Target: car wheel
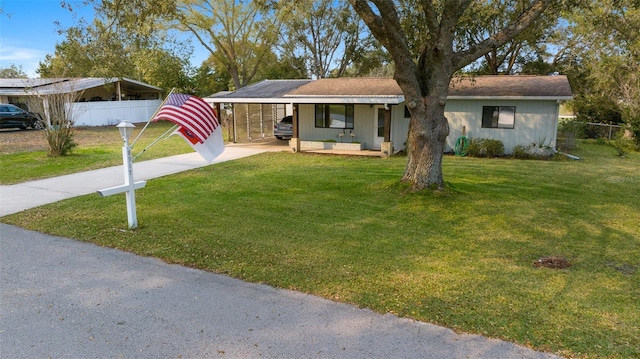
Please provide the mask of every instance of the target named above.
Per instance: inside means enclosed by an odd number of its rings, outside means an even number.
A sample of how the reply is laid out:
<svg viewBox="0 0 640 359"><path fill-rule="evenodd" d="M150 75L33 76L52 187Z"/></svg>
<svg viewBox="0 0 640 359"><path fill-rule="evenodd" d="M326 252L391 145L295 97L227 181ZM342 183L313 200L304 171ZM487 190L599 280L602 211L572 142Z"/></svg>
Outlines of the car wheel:
<svg viewBox="0 0 640 359"><path fill-rule="evenodd" d="M284 139L280 136L274 136L278 139L281 140Z"/></svg>
<svg viewBox="0 0 640 359"><path fill-rule="evenodd" d="M31 128L36 130L40 130L44 129L44 125L42 121L38 120L34 120L32 123Z"/></svg>

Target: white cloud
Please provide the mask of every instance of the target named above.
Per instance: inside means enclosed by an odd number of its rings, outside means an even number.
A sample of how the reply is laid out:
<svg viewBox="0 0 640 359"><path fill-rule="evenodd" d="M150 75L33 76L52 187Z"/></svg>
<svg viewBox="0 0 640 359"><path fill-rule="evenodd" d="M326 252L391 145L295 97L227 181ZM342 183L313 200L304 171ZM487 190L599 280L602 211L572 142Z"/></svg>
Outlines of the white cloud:
<svg viewBox="0 0 640 359"><path fill-rule="evenodd" d="M9 46L9 47L2 46L0 49L0 61L19 61L40 60L45 57L46 51L35 49L30 48L14 47Z"/></svg>
<svg viewBox="0 0 640 359"><path fill-rule="evenodd" d="M31 48L8 46L0 46L0 68L4 68L8 67L12 64L22 68L23 71L30 77L37 77L36 70L39 66L39 62L43 60L48 52L45 51Z"/></svg>

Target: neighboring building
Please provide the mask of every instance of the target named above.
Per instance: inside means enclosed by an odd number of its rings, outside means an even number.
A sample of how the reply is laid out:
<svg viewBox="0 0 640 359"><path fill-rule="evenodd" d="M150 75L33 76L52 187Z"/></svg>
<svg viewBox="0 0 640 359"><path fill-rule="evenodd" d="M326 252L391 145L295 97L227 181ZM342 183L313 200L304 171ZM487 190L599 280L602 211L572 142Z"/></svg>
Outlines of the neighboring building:
<svg viewBox="0 0 640 359"><path fill-rule="evenodd" d="M76 115L75 124L79 126L100 126L117 124L122 120L127 120L133 123L148 121L162 102L163 89L137 81L125 78L116 79L88 78L38 78L36 79L0 79L0 103L10 103L28 110L29 97L78 92L78 101L72 104L73 110Z"/></svg>
<svg viewBox="0 0 640 359"><path fill-rule="evenodd" d="M388 153L404 150L409 126L409 113L405 106L403 94L395 80L388 78L331 78L315 80L268 80L246 87L234 92L209 96L206 101L217 104L233 104L235 108L239 104L292 105L294 118L294 135L291 146L294 150L305 150L311 141L359 142L362 149L382 151ZM485 138L498 139L504 143L506 153L510 153L515 145L522 144L541 143L556 148L559 109L561 101L573 99L567 76L479 76L471 79L453 79L444 113L449 120L450 134L447 140L447 150L452 150L458 137L464 134L470 138ZM233 119L234 126L245 126L244 122Z"/></svg>

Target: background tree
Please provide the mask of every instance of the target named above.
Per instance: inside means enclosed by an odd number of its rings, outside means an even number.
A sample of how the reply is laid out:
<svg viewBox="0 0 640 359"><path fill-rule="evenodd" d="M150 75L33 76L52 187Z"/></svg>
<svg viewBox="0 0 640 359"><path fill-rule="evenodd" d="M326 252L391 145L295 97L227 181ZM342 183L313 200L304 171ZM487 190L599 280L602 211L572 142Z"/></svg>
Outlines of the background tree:
<svg viewBox="0 0 640 359"><path fill-rule="evenodd" d="M196 94L201 97L213 94L222 91L227 91L232 82L231 78L226 69L222 64L219 64L213 56L209 56L206 60L204 60L198 69L197 69L193 80L197 89Z"/></svg>
<svg viewBox="0 0 640 359"><path fill-rule="evenodd" d="M280 54L280 57L275 51L271 51L266 54L264 64L260 67L254 80L277 79L295 79L308 78L306 66L301 58L289 58L284 54Z"/></svg>
<svg viewBox="0 0 640 359"><path fill-rule="evenodd" d="M289 13L290 2L282 0L276 1L196 0L182 0L177 3L176 12L176 19L173 23L178 29L192 33L204 48L222 64L226 67L236 89L243 87L253 82L260 69L266 62L273 50L284 22Z"/></svg>
<svg viewBox="0 0 640 359"><path fill-rule="evenodd" d="M349 71L351 75L356 75L378 65L375 61L379 58L375 52L379 47L360 18L352 10L348 3L337 3L333 0L305 0L296 2L292 9L292 13L286 24L286 33L281 42L282 51L290 57L303 58L309 71L309 76L318 78L343 76Z"/></svg>
<svg viewBox="0 0 640 359"><path fill-rule="evenodd" d="M148 49L141 49L132 54L131 57L136 72L134 78L164 89L168 90L175 87L177 91L192 94L196 92L195 84L192 78L192 68L188 58L181 56L177 56L163 49L153 48Z"/></svg>
<svg viewBox="0 0 640 359"><path fill-rule="evenodd" d="M633 0L593 0L586 6L563 16L570 22L567 31L580 41L573 42L569 52L572 78L572 87L577 98L573 103L573 109L581 119L594 122L610 122L623 121L634 134L636 145L640 148L640 2Z"/></svg>
<svg viewBox="0 0 640 359"><path fill-rule="evenodd" d="M44 62L40 62L37 72L43 77L113 77L126 76L135 72L134 66L130 56L131 50L127 45L128 40L118 31L108 29L104 21L96 18L91 25L72 27L63 31L67 39L56 45L54 56L46 55Z"/></svg>
<svg viewBox="0 0 640 359"><path fill-rule="evenodd" d="M23 71L22 66L18 66L12 63L8 67L4 68L0 68L0 78L28 78L27 74Z"/></svg>
<svg viewBox="0 0 640 359"><path fill-rule="evenodd" d="M192 50L189 43L179 42L169 35L164 23L175 16L171 2L150 0L125 1L121 0L86 1L94 5L96 17L89 25L82 18L77 26L58 30L66 35L66 39L57 45L53 55L47 55L37 71L41 77L128 77L167 89L175 87L184 92L194 92L190 77L193 70L188 60ZM68 3L62 4L72 10Z"/></svg>
<svg viewBox="0 0 640 359"><path fill-rule="evenodd" d="M520 73L526 65L542 61L548 55L546 51L546 44L554 29L559 16L554 12L546 12L533 22L526 31L521 33L501 46L494 46L477 61L472 64L472 72L483 75L492 75ZM459 46L463 48L468 44L478 43L516 20L518 16L526 10L527 2L510 1L496 2L495 6L487 6L482 2L474 2L460 20L468 25L460 32ZM486 19L483 21L473 21L478 18ZM533 71L534 67L529 65L529 71ZM540 72L540 68L534 72Z"/></svg>
<svg viewBox="0 0 640 359"><path fill-rule="evenodd" d="M499 47L518 36L541 16L553 0L539 0L525 1L524 10L505 26L476 41L465 44L456 43L456 35L460 34L470 25L467 19L480 23L489 21L481 13L476 17L464 15L477 8L470 6L478 3L471 0L349 0L355 10L365 22L373 34L389 52L395 63L395 78L403 92L411 115L407 144L408 160L402 180L411 184L413 189L443 188L442 159L449 130L448 122L444 111L450 83L454 74L493 49ZM492 8L503 2L487 2L483 5Z"/></svg>

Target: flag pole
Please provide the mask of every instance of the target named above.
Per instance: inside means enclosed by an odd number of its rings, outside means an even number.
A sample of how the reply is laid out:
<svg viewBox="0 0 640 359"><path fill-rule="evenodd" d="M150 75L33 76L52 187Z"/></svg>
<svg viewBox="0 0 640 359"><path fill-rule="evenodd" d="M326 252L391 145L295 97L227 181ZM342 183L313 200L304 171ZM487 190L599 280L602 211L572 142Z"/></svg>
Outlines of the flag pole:
<svg viewBox="0 0 640 359"><path fill-rule="evenodd" d="M174 91L176 87L174 87L165 98L158 108L156 110L149 120L147 122L143 128L139 133L130 146L133 148L133 147L142 134L146 129L149 125L150 123L164 105L169 97Z"/></svg>
<svg viewBox="0 0 640 359"><path fill-rule="evenodd" d="M169 132L173 132L174 131L179 127L178 125L174 125L174 126L164 133L150 144L146 147L139 153L135 156L133 157L132 161L133 161L143 154L144 152L166 136Z"/></svg>

